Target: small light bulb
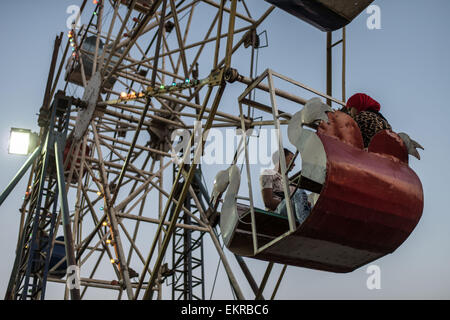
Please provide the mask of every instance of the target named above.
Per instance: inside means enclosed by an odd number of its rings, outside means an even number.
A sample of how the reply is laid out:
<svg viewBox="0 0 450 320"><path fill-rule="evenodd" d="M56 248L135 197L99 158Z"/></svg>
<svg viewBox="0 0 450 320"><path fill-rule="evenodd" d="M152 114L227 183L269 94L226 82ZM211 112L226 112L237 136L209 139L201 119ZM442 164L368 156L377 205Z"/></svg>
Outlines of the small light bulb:
<svg viewBox="0 0 450 320"><path fill-rule="evenodd" d="M111 244L111 240L109 239L107 239L106 242L107 244Z"/></svg>
<svg viewBox="0 0 450 320"><path fill-rule="evenodd" d="M115 264L116 262L116 260L114 259L112 259L110 260L111 264Z"/></svg>
<svg viewBox="0 0 450 320"><path fill-rule="evenodd" d="M101 196L102 194L99 190L97 193L98 196Z"/></svg>
<svg viewBox="0 0 450 320"><path fill-rule="evenodd" d="M108 226L108 223L106 221L101 224L105 227Z"/></svg>
<svg viewBox="0 0 450 320"><path fill-rule="evenodd" d="M127 93L125 92L121 92L120 96L122 99L126 99L127 97Z"/></svg>

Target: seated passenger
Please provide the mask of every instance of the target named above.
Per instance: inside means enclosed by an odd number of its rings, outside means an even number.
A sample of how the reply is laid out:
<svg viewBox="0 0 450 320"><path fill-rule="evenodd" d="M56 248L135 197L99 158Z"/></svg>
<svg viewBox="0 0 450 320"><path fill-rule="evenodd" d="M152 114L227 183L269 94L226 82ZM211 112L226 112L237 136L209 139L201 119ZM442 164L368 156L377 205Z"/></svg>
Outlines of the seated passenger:
<svg viewBox="0 0 450 320"><path fill-rule="evenodd" d="M380 112L380 104L369 96L362 93L358 93L349 98L345 107L355 121L358 125L362 134L364 144L364 148L367 148L373 136L379 131L387 129L388 130L393 130L386 119Z"/></svg>
<svg viewBox="0 0 450 320"><path fill-rule="evenodd" d="M279 158L275 153L273 157L278 159L274 160L275 168L264 170L260 177L260 181L262 192L263 201L267 209L284 216L287 216L287 210L283 188L281 169L279 161ZM294 186L289 186L292 203L292 207L299 223L303 223L309 214L311 209L306 192L302 189L297 189L293 195L295 188ZM294 158L294 154L286 148L284 151L286 162L286 168L289 169L289 165ZM292 164L291 171L294 166Z"/></svg>

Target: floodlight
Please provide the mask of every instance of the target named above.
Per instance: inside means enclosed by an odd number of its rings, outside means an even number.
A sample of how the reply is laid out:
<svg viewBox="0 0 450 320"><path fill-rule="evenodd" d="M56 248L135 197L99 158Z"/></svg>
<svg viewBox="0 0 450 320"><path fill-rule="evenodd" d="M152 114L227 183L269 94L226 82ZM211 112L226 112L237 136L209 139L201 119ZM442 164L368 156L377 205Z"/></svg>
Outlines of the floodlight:
<svg viewBox="0 0 450 320"><path fill-rule="evenodd" d="M11 128L10 136L8 153L12 154L21 155L27 155L31 153L36 146L36 134L33 134L30 129Z"/></svg>

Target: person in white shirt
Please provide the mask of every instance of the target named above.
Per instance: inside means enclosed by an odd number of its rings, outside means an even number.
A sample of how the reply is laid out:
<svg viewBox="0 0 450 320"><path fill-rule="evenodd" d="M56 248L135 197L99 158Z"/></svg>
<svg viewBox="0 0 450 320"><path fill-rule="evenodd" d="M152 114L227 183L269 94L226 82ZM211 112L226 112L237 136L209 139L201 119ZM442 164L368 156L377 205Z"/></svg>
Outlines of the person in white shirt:
<svg viewBox="0 0 450 320"><path fill-rule="evenodd" d="M263 171L260 177L260 181L262 192L262 198L267 209L283 216L287 216L287 211L282 181L281 169L278 156L274 154L275 166L273 169L268 169ZM292 196L292 194L296 188L289 185L292 204L298 222L302 223L310 213L311 209L306 192L302 189L298 188ZM285 148L284 151L286 162L286 167L289 171L293 169L295 165L294 163L289 169L289 166L295 155L289 150Z"/></svg>

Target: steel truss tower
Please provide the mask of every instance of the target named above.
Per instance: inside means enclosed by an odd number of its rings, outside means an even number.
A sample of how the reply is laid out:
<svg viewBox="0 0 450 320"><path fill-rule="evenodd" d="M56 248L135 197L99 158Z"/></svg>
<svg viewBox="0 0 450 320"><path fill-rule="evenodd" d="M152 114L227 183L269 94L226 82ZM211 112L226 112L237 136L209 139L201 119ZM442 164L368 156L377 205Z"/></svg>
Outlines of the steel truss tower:
<svg viewBox="0 0 450 320"><path fill-rule="evenodd" d="M205 300L204 268L204 256L203 239L205 232L180 228L176 228L172 244L172 300ZM200 169L195 172L195 179L192 184L193 191L199 196L200 205L205 212L206 210L203 197L201 197L200 188L198 183L201 173ZM197 205L189 194L185 201L184 206L195 215L200 216ZM186 211L179 218L179 223L189 225L198 225L190 216ZM174 167L174 175L176 175L176 167Z"/></svg>
<svg viewBox="0 0 450 320"><path fill-rule="evenodd" d="M56 230L60 223L59 218L63 220L63 230L67 248L73 248L69 216L64 173L62 169L63 163L63 148L66 144L66 139L69 126L70 112L72 105L72 99L58 92L50 109L50 119L47 119L48 128L43 134L44 139L42 145L36 149L30 159L37 158L32 175L33 179L27 194L29 202L28 212L20 230L17 252L5 299L44 299L47 280L49 273L50 260L55 241ZM68 249L65 265L76 266L74 252ZM71 294L74 299L79 298L79 289L72 289ZM60 203L61 216L58 216L58 199ZM76 268L72 269L76 272Z"/></svg>

